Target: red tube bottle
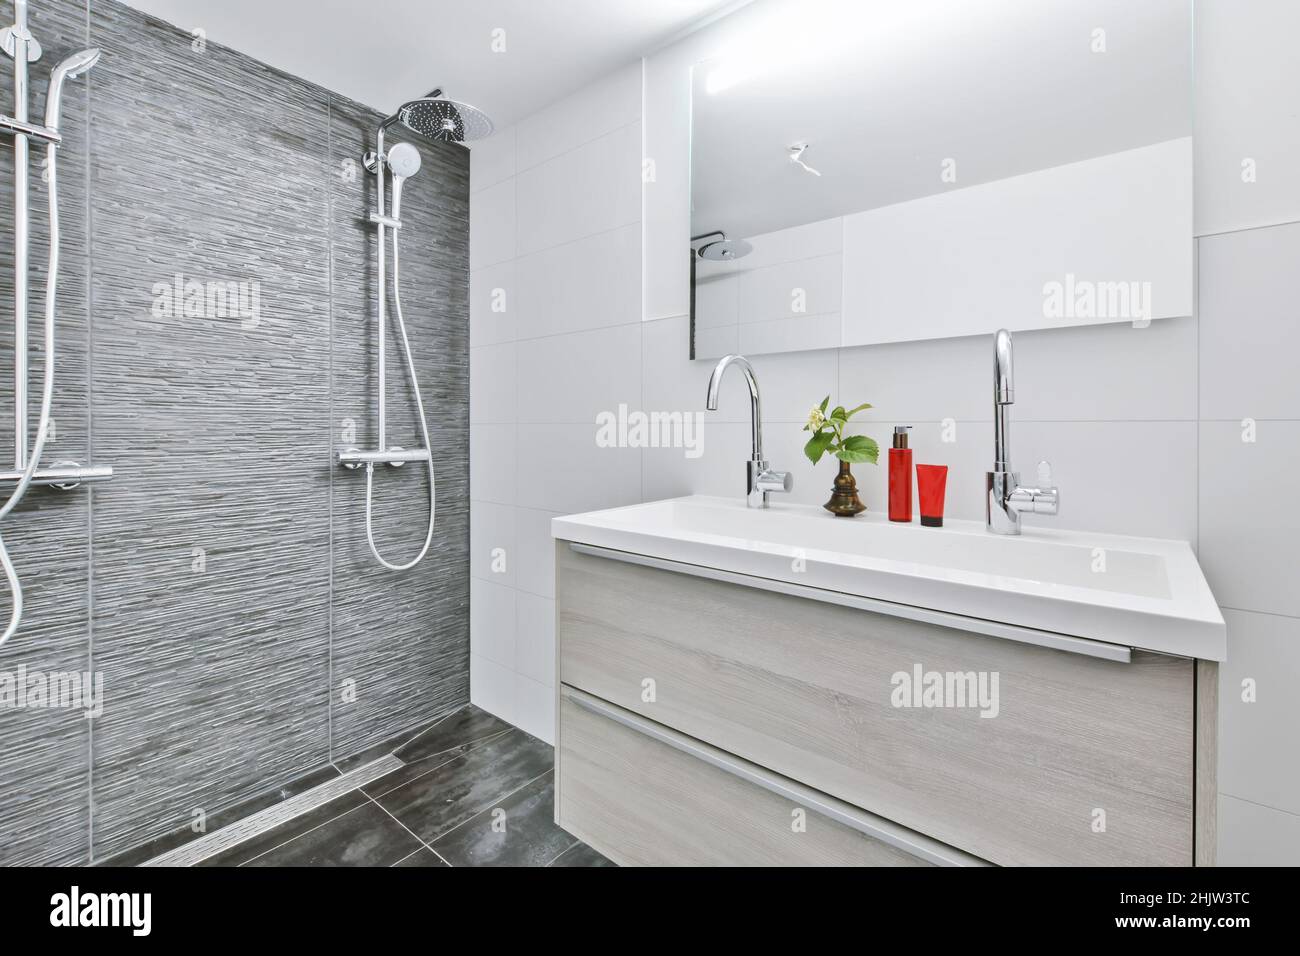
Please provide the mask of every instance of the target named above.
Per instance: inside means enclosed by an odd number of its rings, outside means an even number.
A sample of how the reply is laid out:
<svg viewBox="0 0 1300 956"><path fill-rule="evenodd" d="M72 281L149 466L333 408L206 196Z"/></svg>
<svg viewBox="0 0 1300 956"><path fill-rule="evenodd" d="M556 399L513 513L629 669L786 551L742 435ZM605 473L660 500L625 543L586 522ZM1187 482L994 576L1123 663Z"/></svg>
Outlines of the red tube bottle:
<svg viewBox="0 0 1300 956"><path fill-rule="evenodd" d="M908 433L912 426L895 426L893 434L892 446L889 451L888 500L889 520L897 522L912 522L912 472L913 454L908 445Z"/></svg>

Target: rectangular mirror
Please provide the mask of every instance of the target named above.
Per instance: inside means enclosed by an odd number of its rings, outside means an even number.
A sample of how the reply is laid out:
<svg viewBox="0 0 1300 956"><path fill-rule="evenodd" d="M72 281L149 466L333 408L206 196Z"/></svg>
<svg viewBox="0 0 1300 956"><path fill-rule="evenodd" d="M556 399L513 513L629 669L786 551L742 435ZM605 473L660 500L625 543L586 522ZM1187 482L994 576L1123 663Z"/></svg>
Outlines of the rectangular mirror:
<svg viewBox="0 0 1300 956"><path fill-rule="evenodd" d="M765 14L746 17L692 74L692 358L804 350L1110 322L1142 323L1192 313L1192 1L1182 0L764 0Z"/></svg>

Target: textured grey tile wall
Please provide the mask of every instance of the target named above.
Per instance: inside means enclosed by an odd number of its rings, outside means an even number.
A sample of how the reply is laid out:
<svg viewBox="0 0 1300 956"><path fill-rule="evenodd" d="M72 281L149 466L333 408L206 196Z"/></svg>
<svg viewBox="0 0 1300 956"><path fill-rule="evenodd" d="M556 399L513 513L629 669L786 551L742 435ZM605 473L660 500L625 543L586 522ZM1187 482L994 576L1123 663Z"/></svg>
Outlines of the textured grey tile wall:
<svg viewBox="0 0 1300 956"><path fill-rule="evenodd" d="M0 862L78 862L110 855L189 823L196 808L210 813L433 718L468 699L468 280L468 156L458 145L423 149L424 170L406 189L403 302L432 431L440 502L435 543L423 565L399 575L374 566L364 536L364 476L331 466L333 448L373 440L375 361L373 232L363 223L373 188L357 161L377 114L216 45L194 50L191 35L109 0L44 0L33 8L33 30L47 49L41 67L88 43L106 51L87 86L73 86L60 165L65 270L60 284L58 438L50 456L113 464L114 482L65 494L40 489L2 527L28 589L24 628L0 654L0 669L103 671L107 697L103 716L92 723L76 712L0 710ZM404 562L420 548L427 518L427 487L422 470L409 466L376 474L375 531L384 553ZM171 285L177 276L203 283L256 283L257 316L193 315L160 307L155 283ZM411 447L420 441L400 353L390 339L390 442ZM0 356L0 423L12 421L11 349ZM12 259L12 203L0 210L0 261ZM37 171L33 219L44 223L44 196ZM0 286L7 315L13 281L5 269ZM32 247L43 258L43 230Z"/></svg>

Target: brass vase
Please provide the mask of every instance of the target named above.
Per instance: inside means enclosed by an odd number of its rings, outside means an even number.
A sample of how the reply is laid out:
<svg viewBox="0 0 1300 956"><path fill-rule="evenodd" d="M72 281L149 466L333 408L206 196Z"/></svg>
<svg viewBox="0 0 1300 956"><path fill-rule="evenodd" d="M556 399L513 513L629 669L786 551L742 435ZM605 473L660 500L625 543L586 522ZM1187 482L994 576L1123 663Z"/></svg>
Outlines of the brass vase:
<svg viewBox="0 0 1300 956"><path fill-rule="evenodd" d="M841 460L839 464L839 471L833 483L831 498L823 505L824 509L837 516L852 517L867 509L857 494L856 480L851 472L849 462Z"/></svg>

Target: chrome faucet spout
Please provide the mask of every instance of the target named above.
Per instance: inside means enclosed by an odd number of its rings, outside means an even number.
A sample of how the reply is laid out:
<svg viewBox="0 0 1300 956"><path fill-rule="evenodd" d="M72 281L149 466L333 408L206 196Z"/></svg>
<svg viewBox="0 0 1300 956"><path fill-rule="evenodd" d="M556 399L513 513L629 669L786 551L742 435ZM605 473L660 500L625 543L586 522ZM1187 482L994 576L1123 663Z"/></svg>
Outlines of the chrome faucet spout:
<svg viewBox="0 0 1300 956"><path fill-rule="evenodd" d="M713 369L708 384L706 406L709 411L718 410L721 384L727 369L734 365L743 372L750 395L751 409L751 456L746 465L746 481L747 485L746 502L748 507L768 508L770 492L789 492L794 484L791 473L772 471L763 456L761 402L759 386L751 364L743 355L730 354L723 357Z"/></svg>
<svg viewBox="0 0 1300 956"><path fill-rule="evenodd" d="M1010 333L1003 328L995 334L994 379L994 391L995 471L1011 471L1010 459L1009 406L1014 404L1013 347Z"/></svg>
<svg viewBox="0 0 1300 956"><path fill-rule="evenodd" d="M1046 462L1039 462L1040 487L1021 486L1011 463L1009 408L1014 402L1013 348L1011 335L1007 329L1001 329L995 335L994 378L994 469L986 473L986 527L989 532L1007 535L1018 535L1021 531L1021 515L1025 513L1056 515L1059 508L1059 490L1050 484L1050 465Z"/></svg>
<svg viewBox="0 0 1300 956"><path fill-rule="evenodd" d="M1011 335L1007 329L1000 329L995 336L995 404L1005 405L1014 404L1013 346Z"/></svg>
<svg viewBox="0 0 1300 956"><path fill-rule="evenodd" d="M751 404L752 460L757 461L763 460L761 422L761 400L757 379L751 364L743 355L730 354L723 357L713 369L709 381L706 408L712 412L718 409L721 384L727 369L734 365L743 373L749 391Z"/></svg>

